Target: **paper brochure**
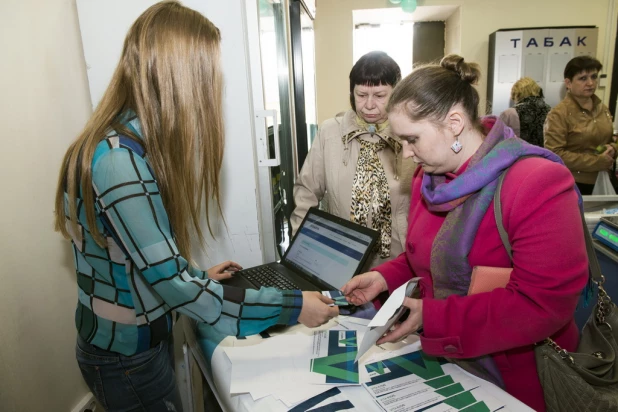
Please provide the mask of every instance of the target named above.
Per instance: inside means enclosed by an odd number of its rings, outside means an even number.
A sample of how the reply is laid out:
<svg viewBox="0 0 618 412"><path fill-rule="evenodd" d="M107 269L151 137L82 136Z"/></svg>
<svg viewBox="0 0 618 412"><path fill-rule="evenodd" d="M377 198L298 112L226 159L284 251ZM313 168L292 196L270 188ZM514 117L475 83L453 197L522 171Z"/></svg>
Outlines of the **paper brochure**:
<svg viewBox="0 0 618 412"><path fill-rule="evenodd" d="M402 306L405 297L410 297L415 289L420 278L414 278L395 290L370 322L368 331L366 332L358 350L355 360L356 363L377 341L381 337L391 328L404 312L405 308Z"/></svg>
<svg viewBox="0 0 618 412"><path fill-rule="evenodd" d="M357 335L355 330L330 330L326 331L316 332L314 336L314 346L313 353L315 357L311 361L310 368L311 372L325 376L323 383L330 384L359 384L359 380L358 363L354 362L357 351Z"/></svg>
<svg viewBox="0 0 618 412"><path fill-rule="evenodd" d="M430 406L438 404L455 395L479 387L478 383L469 378L465 378L457 382L454 382L446 386L442 386L444 382L440 382L448 379L444 378L442 379L426 381L403 390L394 392L377 398L378 403L388 412L392 412L415 411L421 409L425 409ZM422 390L421 386L428 386L430 390ZM437 389L432 387L432 381L438 387Z"/></svg>
<svg viewBox="0 0 618 412"><path fill-rule="evenodd" d="M436 412L464 410L468 412L491 412L504 409L504 403L493 396L486 390L479 388L481 381L470 375L454 364L448 363L443 359L430 356L418 350L406 352L407 347L394 352L380 354L362 365L369 375L370 381L362 384L386 412L398 412L422 410L430 410Z"/></svg>
<svg viewBox="0 0 618 412"><path fill-rule="evenodd" d="M437 412L453 412L457 411L474 412L492 412L496 411L505 412L504 404L480 388L476 388L469 391L462 392L444 400L437 405L430 408L426 411Z"/></svg>
<svg viewBox="0 0 618 412"><path fill-rule="evenodd" d="M460 380L466 378L466 375L459 373L457 366L446 364L441 366L446 374L433 378L425 379L420 376L413 373L409 373L405 375L401 375L396 373L385 364L381 364L383 374L377 376L373 375L378 372L370 374L371 381L363 384L371 395L377 397L397 391L403 390L415 385L417 383L435 379L439 379L445 376L450 376L451 378Z"/></svg>

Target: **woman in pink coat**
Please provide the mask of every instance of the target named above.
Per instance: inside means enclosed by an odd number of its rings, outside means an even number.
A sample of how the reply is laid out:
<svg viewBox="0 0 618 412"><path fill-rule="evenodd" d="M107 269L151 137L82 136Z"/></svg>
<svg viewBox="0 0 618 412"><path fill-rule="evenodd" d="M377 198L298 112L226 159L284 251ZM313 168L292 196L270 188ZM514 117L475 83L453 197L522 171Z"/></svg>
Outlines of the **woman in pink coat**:
<svg viewBox="0 0 618 412"><path fill-rule="evenodd" d="M446 357L478 376L491 381L536 410L545 411L543 392L537 375L533 344L549 336L568 351L576 350L578 334L573 315L581 292L588 280L588 265L580 215L580 197L571 174L555 154L520 140L498 119L481 126L477 111L479 96L473 85L479 77L478 65L465 63L462 57L449 55L440 64L417 69L395 87L387 109L392 130L402 141L404 157L411 157L420 165L413 178L406 251L395 259L351 280L343 289L350 302L360 304L370 301L383 291L391 292L412 277L420 277L420 299L406 298L404 305L410 309L410 316L377 343L396 341L422 328L420 335L423 351L429 355ZM513 267L507 287L467 296L473 266ZM509 168L501 192L503 221L512 249L512 262L499 236L495 220L493 200L498 177ZM523 156L535 156L516 162Z"/></svg>

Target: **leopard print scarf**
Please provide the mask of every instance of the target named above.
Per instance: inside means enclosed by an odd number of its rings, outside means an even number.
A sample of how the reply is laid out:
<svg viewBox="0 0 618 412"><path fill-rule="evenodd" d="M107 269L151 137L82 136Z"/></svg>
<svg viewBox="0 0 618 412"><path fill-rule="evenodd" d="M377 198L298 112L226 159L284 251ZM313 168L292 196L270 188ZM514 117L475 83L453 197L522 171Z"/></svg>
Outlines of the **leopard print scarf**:
<svg viewBox="0 0 618 412"><path fill-rule="evenodd" d="M361 147L352 188L350 220L365 226L371 227L379 231L380 237L375 249L381 258L386 258L390 256L390 252L392 233L392 215L389 185L383 166L378 156L378 152L389 146L394 150L396 160L401 150L401 144L389 135L375 131L371 134L381 138L375 143L358 138ZM371 133L366 130L360 129L349 133L342 138L347 151L349 142L364 134ZM368 222L370 207L371 211L372 222Z"/></svg>

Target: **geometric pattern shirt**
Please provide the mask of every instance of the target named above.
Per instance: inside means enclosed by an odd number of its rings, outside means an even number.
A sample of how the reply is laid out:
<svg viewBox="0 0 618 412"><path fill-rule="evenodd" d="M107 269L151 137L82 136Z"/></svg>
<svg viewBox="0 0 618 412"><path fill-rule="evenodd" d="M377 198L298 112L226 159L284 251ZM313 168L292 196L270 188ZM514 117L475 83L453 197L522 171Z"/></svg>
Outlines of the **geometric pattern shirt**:
<svg viewBox="0 0 618 412"><path fill-rule="evenodd" d="M190 266L179 253L156 180L138 143L112 131L97 145L92 163L92 178L96 199L95 203L98 229L106 237L107 247L103 248L96 244L90 233L82 200L77 198L78 230L75 234L68 218L68 198L65 192L65 207L67 223L72 238L78 286L78 302L75 319L79 335L86 341L100 348L129 356L148 350L167 338L172 328L172 310L213 326L219 332L226 335L243 336L257 333L275 324L296 324L302 307L302 291L267 288L255 290L230 287L208 278L207 273ZM139 121L133 118L127 125L135 134L140 135Z"/></svg>

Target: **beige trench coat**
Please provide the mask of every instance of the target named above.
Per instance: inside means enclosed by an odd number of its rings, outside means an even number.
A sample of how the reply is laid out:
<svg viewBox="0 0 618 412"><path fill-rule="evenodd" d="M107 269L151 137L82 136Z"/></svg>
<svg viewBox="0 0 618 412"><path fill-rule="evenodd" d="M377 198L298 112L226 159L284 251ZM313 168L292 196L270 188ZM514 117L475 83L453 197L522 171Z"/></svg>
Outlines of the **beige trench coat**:
<svg viewBox="0 0 618 412"><path fill-rule="evenodd" d="M313 143L294 187L294 199L296 207L290 218L294 234L311 206L317 206L321 200L328 212L350 221L351 193L361 144L356 139L350 142L347 165L344 164L344 145L341 137L359 128L356 122L356 113L351 110L323 123ZM399 173L399 179L395 179L396 173L395 152L388 146L378 153L386 175L390 189L392 216L392 234L390 256L384 259L375 254L371 255L364 268L364 272L404 252L407 229L407 217L409 209L411 179L416 164L411 160L403 160ZM379 139L368 134L360 137L368 140ZM369 215L369 222L373 221Z"/></svg>

